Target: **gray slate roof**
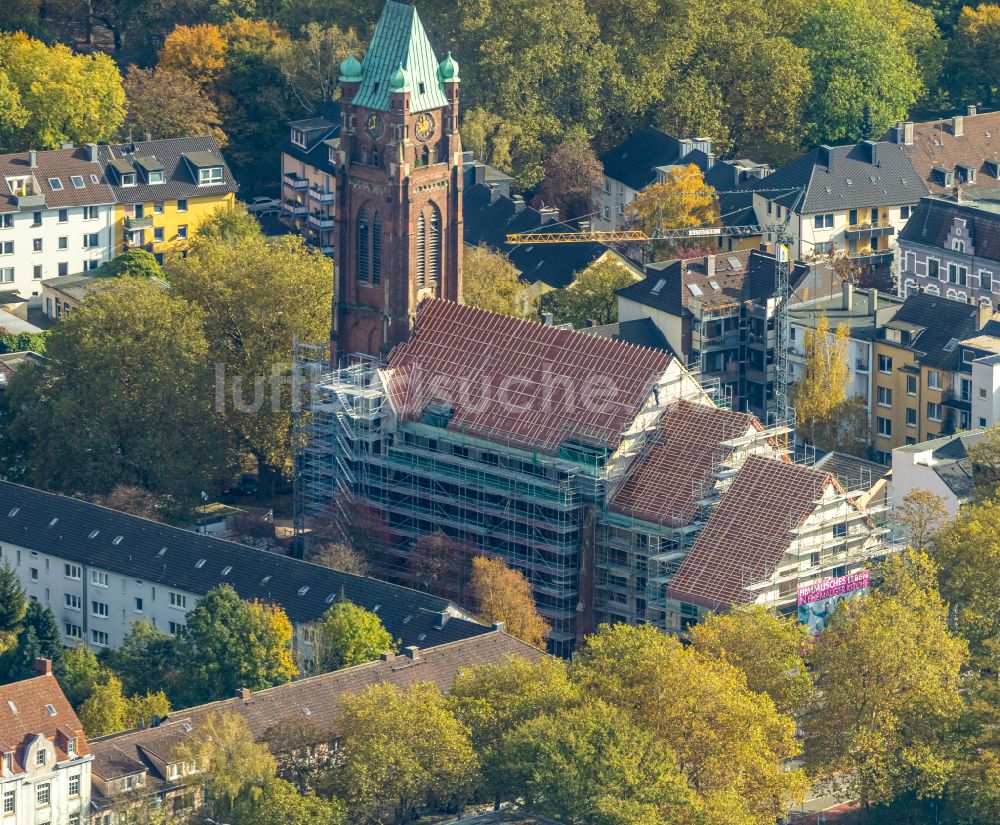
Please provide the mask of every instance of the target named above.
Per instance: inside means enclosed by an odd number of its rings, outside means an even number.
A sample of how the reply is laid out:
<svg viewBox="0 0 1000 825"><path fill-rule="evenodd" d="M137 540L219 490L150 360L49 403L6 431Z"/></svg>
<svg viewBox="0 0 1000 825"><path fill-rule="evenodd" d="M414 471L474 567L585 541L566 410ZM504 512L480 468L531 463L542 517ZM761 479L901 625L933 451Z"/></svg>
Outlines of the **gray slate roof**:
<svg viewBox="0 0 1000 825"><path fill-rule="evenodd" d="M917 206L899 236L899 241L946 249L949 234L957 217L967 220L968 239L977 257L1000 261L1000 213L994 210L977 207L975 203L960 203L935 197L925 197Z"/></svg>
<svg viewBox="0 0 1000 825"><path fill-rule="evenodd" d="M655 167L677 163L681 155L681 145L679 141L654 127L648 126L634 133L624 141L601 155L599 159L604 167L604 174L608 177L623 183L631 189L640 190L656 180Z"/></svg>
<svg viewBox="0 0 1000 825"><path fill-rule="evenodd" d="M914 293L906 298L888 327L908 329L916 334L908 349L916 353L920 365L950 372L958 368L961 357L961 347L955 346L948 351L946 347L952 339L968 338L977 331L979 307L924 293Z"/></svg>
<svg viewBox="0 0 1000 825"><path fill-rule="evenodd" d="M581 328L580 332L596 335L653 349L660 349L673 353L663 333L650 318L642 318L610 324Z"/></svg>
<svg viewBox="0 0 1000 825"><path fill-rule="evenodd" d="M179 529L72 498L0 481L0 540L77 562L202 595L220 584L230 584L244 599L256 599L281 605L294 623L315 622L341 594L357 605L376 612L391 635L407 645L432 645L489 632L490 628L460 617L461 613L448 600L368 577L343 573L289 557ZM224 577L220 572L231 565L232 571ZM194 565L203 559L208 561L200 568Z"/></svg>
<svg viewBox="0 0 1000 825"><path fill-rule="evenodd" d="M339 102L330 101L325 103L309 118L297 121L290 121L288 125L303 132L306 145L305 149L286 140L282 146L281 151L313 167L327 171L331 174L336 174L336 169L329 161L329 146L327 142L338 139L340 131L340 107Z"/></svg>

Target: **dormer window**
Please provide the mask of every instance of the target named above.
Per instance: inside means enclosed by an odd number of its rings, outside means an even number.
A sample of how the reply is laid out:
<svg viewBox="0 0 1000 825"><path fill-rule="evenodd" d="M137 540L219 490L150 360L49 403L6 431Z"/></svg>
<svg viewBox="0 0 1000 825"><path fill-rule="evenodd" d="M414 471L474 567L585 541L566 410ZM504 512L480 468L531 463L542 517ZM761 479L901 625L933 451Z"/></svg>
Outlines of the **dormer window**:
<svg viewBox="0 0 1000 825"><path fill-rule="evenodd" d="M199 185L209 185L223 182L223 171L221 165L199 169Z"/></svg>
<svg viewBox="0 0 1000 825"><path fill-rule="evenodd" d="M136 175L135 171L130 173L122 173L120 177L120 182L121 186L126 187L136 186Z"/></svg>
<svg viewBox="0 0 1000 825"><path fill-rule="evenodd" d="M74 737L68 739L67 749L67 753L71 756L75 756L77 753L77 739Z"/></svg>
<svg viewBox="0 0 1000 825"><path fill-rule="evenodd" d="M306 148L306 139L305 132L296 128L291 128L291 135L290 139L292 144L301 148Z"/></svg>
<svg viewBox="0 0 1000 825"><path fill-rule="evenodd" d="M164 170L153 170L148 172L148 184L161 184L165 182Z"/></svg>
<svg viewBox="0 0 1000 825"><path fill-rule="evenodd" d="M168 779L175 779L179 778L182 774L182 763L174 763L168 765L167 772Z"/></svg>
<svg viewBox="0 0 1000 825"><path fill-rule="evenodd" d="M45 748L41 748L37 751L36 758L36 764L40 766L45 765L47 760L47 752Z"/></svg>
<svg viewBox="0 0 1000 825"><path fill-rule="evenodd" d="M11 773L13 770L13 752L5 752L3 755L3 766L5 773Z"/></svg>

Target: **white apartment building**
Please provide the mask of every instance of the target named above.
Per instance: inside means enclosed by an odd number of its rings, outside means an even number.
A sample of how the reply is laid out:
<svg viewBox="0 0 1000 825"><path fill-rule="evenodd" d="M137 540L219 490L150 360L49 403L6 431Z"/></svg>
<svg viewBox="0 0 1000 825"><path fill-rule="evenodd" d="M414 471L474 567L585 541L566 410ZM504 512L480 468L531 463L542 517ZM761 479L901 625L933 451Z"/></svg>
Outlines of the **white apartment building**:
<svg viewBox="0 0 1000 825"><path fill-rule="evenodd" d="M90 822L91 764L93 759L80 722L51 672L51 661L37 660L40 676L0 686L0 747L3 753L0 768L0 821L5 825L83 825Z"/></svg>
<svg viewBox="0 0 1000 825"><path fill-rule="evenodd" d="M0 291L14 292L34 306L41 304L41 281L46 278L93 270L113 256L115 196L103 173L95 144L83 147L0 155Z"/></svg>

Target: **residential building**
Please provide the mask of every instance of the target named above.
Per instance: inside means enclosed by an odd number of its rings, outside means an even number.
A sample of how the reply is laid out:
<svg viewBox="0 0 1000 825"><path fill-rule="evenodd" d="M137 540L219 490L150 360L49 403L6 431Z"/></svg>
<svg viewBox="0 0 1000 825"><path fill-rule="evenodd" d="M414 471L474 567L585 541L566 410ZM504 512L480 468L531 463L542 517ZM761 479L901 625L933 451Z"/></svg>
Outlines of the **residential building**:
<svg viewBox="0 0 1000 825"><path fill-rule="evenodd" d="M405 645L437 644L488 632L447 600L366 577L347 574L285 556L172 527L79 500L0 481L0 555L14 566L26 595L53 609L67 645L84 640L96 651L119 646L134 620L147 619L163 632L178 633L184 629L187 615L210 589L229 583L241 597L279 604L293 623L296 653L300 666L307 671L315 660L315 625L333 602L342 597L377 614L391 635Z"/></svg>
<svg viewBox="0 0 1000 825"><path fill-rule="evenodd" d="M81 724L52 673L52 662L46 659L36 661L37 676L0 686L0 746L3 762L0 773L1 821L8 825L79 825L90 822L91 780L92 755Z"/></svg>
<svg viewBox="0 0 1000 825"><path fill-rule="evenodd" d="M463 243L462 213L463 155L459 133L459 66L450 55L438 61L414 5L387 0L362 62L350 54L341 64L339 78L341 122L336 158L336 295L331 343L336 357L358 352L379 356L408 339L419 303L430 296L460 302Z"/></svg>
<svg viewBox="0 0 1000 825"><path fill-rule="evenodd" d="M537 663L543 653L504 633L500 624L479 636L424 648L409 646L402 655L385 654L377 661L312 677L260 691L239 690L235 697L171 713L152 728L141 728L95 739L90 743L93 756L93 825L116 825L127 820L127 810L138 804L181 814L203 799L197 783L198 766L177 762L174 748L197 734L210 715L235 714L244 718L257 741L269 745L279 759L279 773L288 755L282 732L292 722L297 735L314 738L301 744L320 767L338 749L341 736L339 724L344 698L377 684L390 684L404 689L416 682L430 682L446 693L461 670L478 665L499 664L515 657Z"/></svg>
<svg viewBox="0 0 1000 825"><path fill-rule="evenodd" d="M626 322L650 319L666 339L671 350L698 375L701 384L718 388L717 402L751 413L768 422L773 416L774 354L776 303L774 255L755 250L668 261L646 265L646 278L618 291L619 320ZM836 274L825 264L810 266L798 263L789 274L795 302L829 295L835 288Z"/></svg>
<svg viewBox="0 0 1000 825"><path fill-rule="evenodd" d="M985 430L977 429L943 436L918 443L894 448L892 452L892 504L897 509L903 505L908 494L916 490L927 491L939 497L950 515L954 517L962 506L968 502L973 486L973 466L968 450L983 439Z"/></svg>
<svg viewBox="0 0 1000 825"><path fill-rule="evenodd" d="M41 297L43 314L49 319L58 320L65 313L78 306L88 294L107 287L114 283L112 279L81 273L46 278L41 283Z"/></svg>
<svg viewBox="0 0 1000 825"><path fill-rule="evenodd" d="M752 197L758 223L785 225L792 259L807 259L836 251L844 253L858 266L887 268L893 258L896 236L908 220L910 212L928 190L903 147L891 142L864 141L857 144L841 146L821 146L777 170L762 181ZM777 239L772 234L764 239L770 244Z"/></svg>
<svg viewBox="0 0 1000 825"><path fill-rule="evenodd" d="M324 104L309 118L289 122L289 139L281 148L281 217L288 225L306 238L309 243L327 254L333 254L335 241L334 214L336 195L337 158L341 116L339 103L331 101Z"/></svg>
<svg viewBox="0 0 1000 825"><path fill-rule="evenodd" d="M218 209L233 209L238 186L214 138L204 136L167 139L99 146L99 154L104 173L114 193L114 256L132 248L142 248L154 254L160 263L168 252L183 254L198 225Z"/></svg>
<svg viewBox="0 0 1000 825"><path fill-rule="evenodd" d="M906 444L916 444L972 426L972 362L984 356L988 362L992 355L987 348L995 346L982 339L991 338L997 325L992 309L981 305L971 305L925 293L909 294L890 320L878 327L873 343L873 395L871 429L875 458L881 463L890 463L893 448ZM992 404L993 390L987 382L983 387L989 398L982 399ZM958 346L968 339L968 346Z"/></svg>
<svg viewBox="0 0 1000 825"><path fill-rule="evenodd" d="M115 193L108 184L96 144L85 147L15 153L0 156L0 290L11 290L37 307L41 302L41 281L46 278L91 270L113 257Z"/></svg>
<svg viewBox="0 0 1000 825"><path fill-rule="evenodd" d="M975 189L970 199L963 196L960 201L941 197L928 197L921 200L899 238L899 266L898 291L904 297L918 290L966 303L979 303L986 307L1000 307L1000 187L992 190Z"/></svg>
<svg viewBox="0 0 1000 825"><path fill-rule="evenodd" d="M890 141L902 147L931 193L938 195L951 195L957 186L966 191L999 186L1000 182L1000 112L979 112L975 106L968 106L964 114L923 122L899 122L882 137L882 141Z"/></svg>

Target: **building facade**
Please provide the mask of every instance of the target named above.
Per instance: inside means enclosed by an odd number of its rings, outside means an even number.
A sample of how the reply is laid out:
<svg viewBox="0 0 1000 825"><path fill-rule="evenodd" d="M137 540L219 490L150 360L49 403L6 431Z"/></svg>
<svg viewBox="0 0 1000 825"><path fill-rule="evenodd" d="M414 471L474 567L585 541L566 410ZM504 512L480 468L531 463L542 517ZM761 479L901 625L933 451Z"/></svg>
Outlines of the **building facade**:
<svg viewBox="0 0 1000 825"><path fill-rule="evenodd" d="M52 663L48 660L36 660L39 676L0 686L0 747L2 751L2 767L0 771L0 820L7 825L85 825L90 822L91 776L92 756L80 722L52 673Z"/></svg>
<svg viewBox="0 0 1000 825"><path fill-rule="evenodd" d="M363 63L350 55L340 66L341 125L336 157L336 219L337 282L331 343L335 353L383 354L409 337L418 303L428 297L461 300L462 222L462 149L458 130L460 69L451 56L438 62L414 6L387 0Z"/></svg>
<svg viewBox="0 0 1000 825"><path fill-rule="evenodd" d="M283 221L306 239L308 243L326 254L333 255L336 234L334 209L336 200L337 160L340 125L340 107L338 102L327 102L310 118L289 122L289 141L281 149L281 212Z"/></svg>
<svg viewBox="0 0 1000 825"><path fill-rule="evenodd" d="M895 509L904 505L907 495L916 490L927 491L939 497L950 515L955 517L961 507L968 502L973 486L973 468L968 449L983 440L985 430L975 429L892 449L892 501Z"/></svg>

